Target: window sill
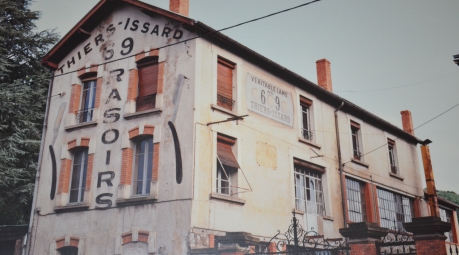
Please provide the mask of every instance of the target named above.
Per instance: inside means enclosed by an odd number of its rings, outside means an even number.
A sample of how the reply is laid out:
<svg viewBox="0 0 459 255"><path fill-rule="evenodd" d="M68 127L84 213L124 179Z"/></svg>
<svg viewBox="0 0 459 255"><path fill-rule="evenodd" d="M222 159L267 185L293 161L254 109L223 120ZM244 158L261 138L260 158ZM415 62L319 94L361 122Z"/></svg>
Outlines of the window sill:
<svg viewBox="0 0 459 255"><path fill-rule="evenodd" d="M369 168L369 164L363 162L359 160L352 158L351 161L352 162L361 166L366 167L364 168Z"/></svg>
<svg viewBox="0 0 459 255"><path fill-rule="evenodd" d="M293 212L294 214L303 215L306 213L303 211L299 211L301 210L294 209Z"/></svg>
<svg viewBox="0 0 459 255"><path fill-rule="evenodd" d="M66 125L65 130L69 132L74 130L81 129L83 128L96 126L98 124L96 120L93 120L93 121L81 123L75 125L67 126Z"/></svg>
<svg viewBox="0 0 459 255"><path fill-rule="evenodd" d="M235 117L237 116L234 112L220 106L213 104L211 104L211 108L212 110L216 110L229 115Z"/></svg>
<svg viewBox="0 0 459 255"><path fill-rule="evenodd" d="M331 216L324 215L322 216L324 220L333 221L334 221L334 218Z"/></svg>
<svg viewBox="0 0 459 255"><path fill-rule="evenodd" d="M123 115L124 119L128 119L126 120L138 118L150 115L154 115L159 114L163 111L162 110L161 108L152 108L154 109L146 110L142 111L133 113L127 113Z"/></svg>
<svg viewBox="0 0 459 255"><path fill-rule="evenodd" d="M405 179L401 176L396 174L390 173L389 174L390 176L400 180L402 181Z"/></svg>
<svg viewBox="0 0 459 255"><path fill-rule="evenodd" d="M242 199L236 198L226 195L224 195L212 192L210 195L210 198L213 199L221 200L225 201L239 204L244 205L246 201Z"/></svg>
<svg viewBox="0 0 459 255"><path fill-rule="evenodd" d="M70 204L63 206L58 206L54 207L54 211L57 213L75 212L80 211L84 211L89 209L89 205L86 203L79 203L77 204Z"/></svg>
<svg viewBox="0 0 459 255"><path fill-rule="evenodd" d="M137 197L132 197L125 199L118 199L114 202L118 205L116 206L122 207L127 206L138 205L151 204L157 201L157 199L156 197L148 196L135 196Z"/></svg>
<svg viewBox="0 0 459 255"><path fill-rule="evenodd" d="M319 145L313 142L308 140L301 137L300 138L299 136L298 141L311 146L317 148L317 149L321 149L321 145Z"/></svg>

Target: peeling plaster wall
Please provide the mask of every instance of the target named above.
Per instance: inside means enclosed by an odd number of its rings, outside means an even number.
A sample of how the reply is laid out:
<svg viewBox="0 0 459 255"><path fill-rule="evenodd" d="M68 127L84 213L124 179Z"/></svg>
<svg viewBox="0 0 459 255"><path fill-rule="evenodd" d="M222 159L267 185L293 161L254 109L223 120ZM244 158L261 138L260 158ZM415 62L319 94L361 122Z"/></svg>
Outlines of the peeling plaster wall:
<svg viewBox="0 0 459 255"><path fill-rule="evenodd" d="M105 62L110 55L108 50L113 49L114 55L109 61L147 50L161 47L179 41L172 38L174 29L180 29L183 33L181 40L194 36L180 25L159 15L151 17L131 6L125 6L116 10L95 29L91 31L91 36L72 51L58 65L65 65L63 73L72 72L61 76L55 77L52 94L67 92L63 98L52 97L50 103L49 121L46 135L37 200L40 215L35 218L32 249L32 254L56 254L52 244L59 238L68 235L84 238L84 254L121 254L121 235L134 229L154 233L154 244L149 244L149 249L158 254L185 254L187 249L187 234L191 225L192 174L193 164L193 123L195 42L192 41L159 50L158 61L164 63L164 92L156 97L160 113L131 119L123 118L133 111L133 104L127 101L129 74L129 70L136 67L134 56L96 67L97 77L102 79L100 106L94 110L93 120L97 124L71 130L68 128L76 125L75 114L68 111L72 84L84 84L78 77L78 69ZM133 143L129 139L129 130L139 127L141 133L145 129L145 125L154 125L154 143L160 143L158 180L150 194L156 193L157 202L149 204L121 207L116 204L116 200L127 194L127 201L132 195L132 187L119 188L121 174L122 158L122 148L133 147ZM90 138L89 153L94 155L94 160L90 190L85 192L84 203L90 208L79 212L54 213L56 208L68 206L68 195L58 194L54 200L50 200L50 193L52 169L48 148L56 134L57 138L54 144L57 162L58 183L62 158L72 160L72 153L67 151L67 143L75 139L78 145L84 137ZM177 111L174 123L180 143L183 169L183 181L179 185L176 181L176 161L174 143L168 122L172 121L173 111ZM112 171L116 174L110 187L104 182L97 188L98 172ZM186 76L178 104L172 103L179 73ZM53 130L59 107L63 102L67 103L62 122L55 134ZM119 130L119 136L116 140L113 132L107 134L106 140L115 142L107 144L102 142L102 135L109 129ZM111 201L112 207L96 202L96 197L103 193L113 195L101 197ZM120 119L112 124L114 117L103 116L106 111L115 108L119 109L105 114L120 113ZM132 38L133 49L125 56L120 52L128 53L129 47L123 47L123 41L127 38ZM168 38L160 35L164 26L173 29ZM109 96L113 89L117 89L121 100ZM141 32L146 21L151 24L148 33ZM150 34L155 24L159 25L159 35ZM134 19L139 21L136 32L131 30ZM96 45L95 39L100 33L104 41ZM106 164L106 150L110 150L110 164ZM124 73L117 78L118 72L110 72L117 69L123 69ZM85 55L85 46L89 44L91 51ZM128 18L131 23L124 29Z"/></svg>

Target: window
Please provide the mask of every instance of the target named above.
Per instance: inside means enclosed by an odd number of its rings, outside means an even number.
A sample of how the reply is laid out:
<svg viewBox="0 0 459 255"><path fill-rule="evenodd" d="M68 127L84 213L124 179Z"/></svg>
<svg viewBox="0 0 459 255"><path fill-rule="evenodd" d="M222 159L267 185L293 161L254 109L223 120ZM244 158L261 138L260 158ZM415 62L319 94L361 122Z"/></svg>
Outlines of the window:
<svg viewBox="0 0 459 255"><path fill-rule="evenodd" d="M138 138L135 142L135 153L133 177L134 183L133 187L135 195L146 195L150 194L150 188L152 176L153 156L153 137L147 136Z"/></svg>
<svg viewBox="0 0 459 255"><path fill-rule="evenodd" d="M91 121L93 117L93 112L96 98L97 80L90 80L84 82L83 87L81 103L80 111L77 112L77 117L78 123L82 123Z"/></svg>
<svg viewBox="0 0 459 255"><path fill-rule="evenodd" d="M397 162L395 146L395 141L388 139L388 149L389 157L391 172L393 174L398 174Z"/></svg>
<svg viewBox="0 0 459 255"><path fill-rule="evenodd" d="M88 160L88 148L76 148L74 154L73 165L71 179L70 196L69 203L78 203L83 202L84 196L84 192L86 183L86 179Z"/></svg>
<svg viewBox="0 0 459 255"><path fill-rule="evenodd" d="M156 57L151 57L140 60L137 64L139 78L138 85L138 95L136 101L136 111L142 111L151 109L155 108L156 102L156 95L158 92L158 87L159 65Z"/></svg>
<svg viewBox="0 0 459 255"><path fill-rule="evenodd" d="M440 217L442 221L446 222L451 223L452 215L452 211L446 209L440 208L439 207L440 211ZM446 241L449 242L454 242L453 229L452 227L451 230L449 232L445 232L445 236L447 237Z"/></svg>
<svg viewBox="0 0 459 255"><path fill-rule="evenodd" d="M353 153L353 157L354 159L361 160L363 155L362 156L361 149L361 138L360 125L356 123L351 121L351 129L352 139Z"/></svg>
<svg viewBox="0 0 459 255"><path fill-rule="evenodd" d="M59 249L58 248L59 255L78 255L78 249L77 247L69 246L65 246L63 247Z"/></svg>
<svg viewBox="0 0 459 255"><path fill-rule="evenodd" d="M364 222L367 220L366 216L366 212L365 197L364 190L365 184L361 182L352 179L346 178L347 204L349 221L354 222Z"/></svg>
<svg viewBox="0 0 459 255"><path fill-rule="evenodd" d="M380 218L381 227L390 228L394 227L394 225L399 229L403 229L402 223L411 222L412 217L413 213L413 200L407 197L385 190L377 188Z"/></svg>
<svg viewBox="0 0 459 255"><path fill-rule="evenodd" d="M313 137L313 134L311 128L311 111L312 101L303 97L300 97L300 102L302 113L302 137L307 140L312 141Z"/></svg>
<svg viewBox="0 0 459 255"><path fill-rule="evenodd" d="M240 167L235 156L233 152L233 147L235 144L235 139L220 135L217 135L217 168L216 179L216 193L227 195L232 195L235 193L237 186L237 172Z"/></svg>
<svg viewBox="0 0 459 255"><path fill-rule="evenodd" d="M233 73L236 65L232 63L219 57L217 64L217 105L232 111L234 106L233 93Z"/></svg>
<svg viewBox="0 0 459 255"><path fill-rule="evenodd" d="M295 160L295 193L296 209L310 214L314 214L325 215L325 210L323 196L321 172L315 171L311 169L307 166L307 163L301 162Z"/></svg>

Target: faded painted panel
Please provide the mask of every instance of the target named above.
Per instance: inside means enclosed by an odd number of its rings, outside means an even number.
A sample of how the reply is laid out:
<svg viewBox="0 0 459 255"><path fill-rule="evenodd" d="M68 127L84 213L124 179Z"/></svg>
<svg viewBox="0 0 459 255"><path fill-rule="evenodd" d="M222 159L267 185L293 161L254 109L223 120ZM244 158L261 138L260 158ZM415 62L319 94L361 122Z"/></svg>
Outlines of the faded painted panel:
<svg viewBox="0 0 459 255"><path fill-rule="evenodd" d="M272 169L276 169L277 167L277 154L276 147L263 142L257 142L256 153L256 157L258 165Z"/></svg>

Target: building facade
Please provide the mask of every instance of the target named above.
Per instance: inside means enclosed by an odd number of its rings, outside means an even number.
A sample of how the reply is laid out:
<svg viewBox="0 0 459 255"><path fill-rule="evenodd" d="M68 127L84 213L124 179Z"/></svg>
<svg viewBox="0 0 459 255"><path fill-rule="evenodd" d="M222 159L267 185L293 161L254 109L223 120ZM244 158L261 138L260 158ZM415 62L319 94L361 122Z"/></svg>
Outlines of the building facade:
<svg viewBox="0 0 459 255"><path fill-rule="evenodd" d="M212 248L216 245L215 238L231 232L247 232L262 242L268 241L279 230L286 229L294 212L304 228L332 238L340 238L339 229L351 222L374 222L385 228L398 227L416 217L429 215L424 196L417 146L421 141L415 137L409 111L402 112L403 129L397 127L332 93L330 62L324 59L317 61L318 85L303 78L199 22L188 18L188 2L171 0L171 12L135 0L101 1L44 57L43 64L53 69L42 147L27 249L32 254L185 254L196 250ZM457 225L456 213L448 218ZM457 234L452 234L452 242L457 242Z"/></svg>

